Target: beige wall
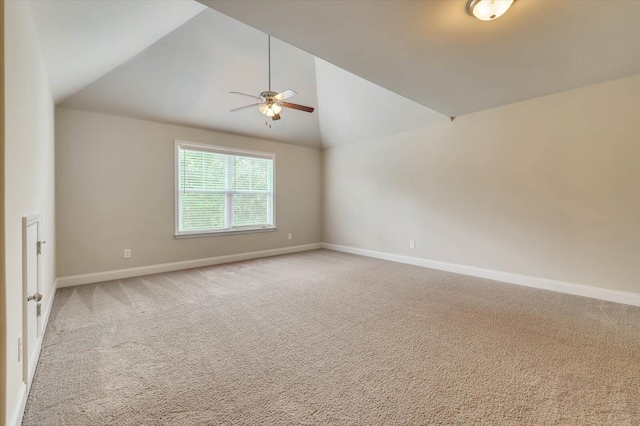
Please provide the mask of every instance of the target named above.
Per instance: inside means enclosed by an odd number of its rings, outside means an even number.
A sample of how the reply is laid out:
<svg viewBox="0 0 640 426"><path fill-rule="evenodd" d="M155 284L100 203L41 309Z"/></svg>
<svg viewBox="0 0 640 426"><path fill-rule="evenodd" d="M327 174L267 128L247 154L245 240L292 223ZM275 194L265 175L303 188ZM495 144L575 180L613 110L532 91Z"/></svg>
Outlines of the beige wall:
<svg viewBox="0 0 640 426"><path fill-rule="evenodd" d="M326 242L398 254L619 290L640 293L640 74L625 78L459 117L454 122L324 151L324 238ZM416 240L416 249L409 249L409 240Z"/></svg>
<svg viewBox="0 0 640 426"><path fill-rule="evenodd" d="M277 248L321 242L321 154L319 150L262 140L172 125L68 109L56 108L56 187L58 250L58 273L59 277ZM180 239L174 239L174 139L276 153L276 217L278 230L273 232ZM132 248L132 259L123 259L124 248ZM293 233L293 240L287 240L287 233Z"/></svg>
<svg viewBox="0 0 640 426"><path fill-rule="evenodd" d="M5 277L5 255L4 218L5 202L4 195L5 181L4 177L5 173L4 159L5 137L5 111L4 107L5 99L4 84L5 80L4 73L4 37L4 17L5 1L0 2L0 420L6 420L6 365L7 353L6 330L7 316L6 318Z"/></svg>
<svg viewBox="0 0 640 426"><path fill-rule="evenodd" d="M55 279L54 152L54 109L42 56L38 44L29 3L20 1L5 2L5 102L6 106L5 125L5 223L6 312L6 372L7 376L6 419L14 414L22 381L22 365L18 361L18 337L22 332L22 216L42 213L43 239L47 241L42 260L43 273L42 278L43 308L49 305Z"/></svg>

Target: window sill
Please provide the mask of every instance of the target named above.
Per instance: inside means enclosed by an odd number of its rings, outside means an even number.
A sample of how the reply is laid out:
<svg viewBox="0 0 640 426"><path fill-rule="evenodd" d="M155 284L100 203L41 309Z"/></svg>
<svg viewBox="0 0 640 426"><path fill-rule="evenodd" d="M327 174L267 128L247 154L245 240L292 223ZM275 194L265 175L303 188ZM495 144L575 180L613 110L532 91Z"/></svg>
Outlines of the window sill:
<svg viewBox="0 0 640 426"><path fill-rule="evenodd" d="M234 230L214 231L193 233L177 234L173 235L175 239L198 238L240 234L260 233L267 232L272 232L277 230L276 226L269 228L262 228L244 229Z"/></svg>

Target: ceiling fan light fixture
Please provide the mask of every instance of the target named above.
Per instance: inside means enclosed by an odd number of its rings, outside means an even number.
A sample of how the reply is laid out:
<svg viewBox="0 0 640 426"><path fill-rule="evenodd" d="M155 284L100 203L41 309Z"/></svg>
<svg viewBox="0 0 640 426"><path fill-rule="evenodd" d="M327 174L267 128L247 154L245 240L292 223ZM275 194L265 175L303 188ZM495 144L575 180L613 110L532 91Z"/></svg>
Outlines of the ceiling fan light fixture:
<svg viewBox="0 0 640 426"><path fill-rule="evenodd" d="M230 110L230 112L236 112L251 108L257 107L261 113L275 121L281 119L280 114L283 108L290 108L310 113L314 112L314 108L283 101L297 94L295 91L288 89L279 93L271 90L271 36L268 34L268 79L269 89L260 93L259 96L256 96L240 92L231 92L229 93L250 97L259 102Z"/></svg>
<svg viewBox="0 0 640 426"><path fill-rule="evenodd" d="M281 106L276 103L265 103L259 106L259 108L260 112L268 117L273 117L281 112L282 108Z"/></svg>
<svg viewBox="0 0 640 426"><path fill-rule="evenodd" d="M482 21L491 21L496 19L503 15L511 6L515 0L469 0L466 7L466 12Z"/></svg>

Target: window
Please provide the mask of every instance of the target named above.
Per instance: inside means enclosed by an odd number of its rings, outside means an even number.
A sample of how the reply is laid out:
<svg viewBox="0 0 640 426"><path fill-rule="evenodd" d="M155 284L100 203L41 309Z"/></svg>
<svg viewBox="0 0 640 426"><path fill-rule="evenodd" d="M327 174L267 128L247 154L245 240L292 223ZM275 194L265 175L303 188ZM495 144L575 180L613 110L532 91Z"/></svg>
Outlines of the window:
<svg viewBox="0 0 640 426"><path fill-rule="evenodd" d="M274 172L275 154L235 150L219 147L176 141L176 236L191 236L205 234L248 232L275 230L274 203Z"/></svg>

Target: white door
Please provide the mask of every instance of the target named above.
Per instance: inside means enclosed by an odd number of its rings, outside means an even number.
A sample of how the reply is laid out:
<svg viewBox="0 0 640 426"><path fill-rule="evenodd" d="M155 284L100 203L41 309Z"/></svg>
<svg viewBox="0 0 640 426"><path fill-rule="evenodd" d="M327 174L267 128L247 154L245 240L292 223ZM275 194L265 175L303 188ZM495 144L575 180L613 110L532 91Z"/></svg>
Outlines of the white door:
<svg viewBox="0 0 640 426"><path fill-rule="evenodd" d="M35 215L23 218L23 295L23 312L24 364L24 381L29 391L39 356L41 333L40 315L41 311L40 302L42 297L41 290L41 250L43 242L41 238L41 215Z"/></svg>

